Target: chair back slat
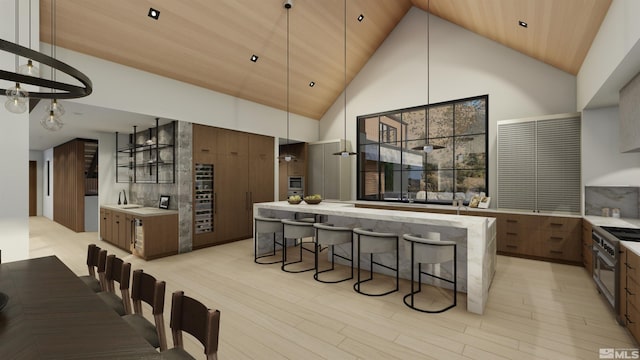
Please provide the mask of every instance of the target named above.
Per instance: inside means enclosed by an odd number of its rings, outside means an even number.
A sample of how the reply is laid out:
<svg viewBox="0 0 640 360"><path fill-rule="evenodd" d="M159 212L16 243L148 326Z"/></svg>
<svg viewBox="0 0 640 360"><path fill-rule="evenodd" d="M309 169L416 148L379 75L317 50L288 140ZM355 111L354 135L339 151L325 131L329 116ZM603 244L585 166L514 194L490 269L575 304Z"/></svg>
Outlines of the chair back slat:
<svg viewBox="0 0 640 360"><path fill-rule="evenodd" d="M217 355L219 334L220 316L220 310L211 310L199 301L184 295L183 291L177 291L173 293L172 302L170 326L173 334L174 346L178 347L182 347L182 337L181 332L184 331L198 339L204 347L204 352L208 357Z"/></svg>

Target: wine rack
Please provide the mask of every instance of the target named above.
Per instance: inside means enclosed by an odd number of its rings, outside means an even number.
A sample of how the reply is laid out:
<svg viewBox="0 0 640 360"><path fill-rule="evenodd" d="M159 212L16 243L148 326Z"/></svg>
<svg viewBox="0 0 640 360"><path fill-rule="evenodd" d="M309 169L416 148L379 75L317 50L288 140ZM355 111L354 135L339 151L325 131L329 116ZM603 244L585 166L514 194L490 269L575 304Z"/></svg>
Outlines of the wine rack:
<svg viewBox="0 0 640 360"><path fill-rule="evenodd" d="M199 234L213 232L214 226L214 190L214 179L213 164L199 164L195 163L195 176L194 217L195 234Z"/></svg>

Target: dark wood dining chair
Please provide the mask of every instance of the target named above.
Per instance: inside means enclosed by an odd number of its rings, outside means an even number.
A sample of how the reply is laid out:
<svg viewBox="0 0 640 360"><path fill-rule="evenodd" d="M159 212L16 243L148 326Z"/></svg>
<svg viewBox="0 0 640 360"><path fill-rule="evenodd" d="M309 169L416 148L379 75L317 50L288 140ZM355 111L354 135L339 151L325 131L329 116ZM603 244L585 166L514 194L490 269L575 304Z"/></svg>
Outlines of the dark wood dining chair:
<svg viewBox="0 0 640 360"><path fill-rule="evenodd" d="M133 314L123 316L123 319L137 331L153 346L163 351L167 349L167 344L163 313L164 309L165 289L166 285L164 281L159 281L153 276L143 272L144 271L140 269L133 272L131 290L131 297L133 304ZM151 306L155 324L152 323L143 316L143 302Z"/></svg>
<svg viewBox="0 0 640 360"><path fill-rule="evenodd" d="M96 277L97 273L99 255L100 257L101 248L93 244L89 244L88 246L86 263L88 270L89 275L79 276L79 277L85 284L95 292L99 292L103 290L100 280ZM104 253L106 259L106 250Z"/></svg>
<svg viewBox="0 0 640 360"><path fill-rule="evenodd" d="M172 296L172 300L170 326L173 337L174 348L162 352L163 358L172 359L195 359L184 350L182 332L184 331L192 335L202 343L207 360L217 360L218 343L220 320L220 310L211 310L199 301L184 295L184 291L175 291Z"/></svg>
<svg viewBox="0 0 640 360"><path fill-rule="evenodd" d="M106 290L98 293L98 296L121 316L131 314L131 303L129 290L130 284L131 268L131 264L122 260L114 255L108 255L106 262L105 280ZM115 286L116 281L119 284L120 296L116 295Z"/></svg>

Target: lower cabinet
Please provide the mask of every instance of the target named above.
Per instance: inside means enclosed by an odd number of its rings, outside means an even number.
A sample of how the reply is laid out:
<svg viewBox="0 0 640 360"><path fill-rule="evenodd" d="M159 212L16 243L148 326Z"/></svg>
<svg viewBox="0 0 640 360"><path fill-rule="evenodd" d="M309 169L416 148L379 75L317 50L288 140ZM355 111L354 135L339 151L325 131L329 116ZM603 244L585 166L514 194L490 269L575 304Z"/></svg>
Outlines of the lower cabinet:
<svg viewBox="0 0 640 360"><path fill-rule="evenodd" d="M121 249L141 257L147 260L177 254L179 249L178 218L178 213L145 215L135 214L136 209L124 210L116 210L100 207L100 238L105 241Z"/></svg>
<svg viewBox="0 0 640 360"><path fill-rule="evenodd" d="M534 215L496 211L462 210L459 215L494 217L497 222L497 250L499 254L503 255L524 257L579 265L583 263L583 246L582 217ZM442 209L409 208L397 205L379 205L357 204L358 207L439 213L455 214L456 210ZM589 246L591 235L589 230Z"/></svg>
<svg viewBox="0 0 640 360"><path fill-rule="evenodd" d="M593 257L592 248L593 244L592 235L592 225L588 220L583 220L582 229L582 258L583 264L585 268L590 275L593 275Z"/></svg>
<svg viewBox="0 0 640 360"><path fill-rule="evenodd" d="M620 317L621 321L627 328L636 341L640 341L640 273L639 275L640 257L636 253L621 245L619 250L621 251L619 261L623 262L621 268L620 275Z"/></svg>

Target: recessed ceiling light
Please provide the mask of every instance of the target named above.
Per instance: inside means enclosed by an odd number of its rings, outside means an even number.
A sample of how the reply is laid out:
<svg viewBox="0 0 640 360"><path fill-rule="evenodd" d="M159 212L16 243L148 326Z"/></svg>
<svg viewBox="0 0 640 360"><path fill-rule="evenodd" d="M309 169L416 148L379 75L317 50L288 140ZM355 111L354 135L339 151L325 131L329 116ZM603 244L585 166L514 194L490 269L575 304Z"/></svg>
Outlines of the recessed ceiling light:
<svg viewBox="0 0 640 360"><path fill-rule="evenodd" d="M362 14L360 14L357 19L360 23L361 22L364 20L364 15Z"/></svg>
<svg viewBox="0 0 640 360"><path fill-rule="evenodd" d="M253 62L257 62L257 61L259 57L257 55L253 54L250 59Z"/></svg>
<svg viewBox="0 0 640 360"><path fill-rule="evenodd" d="M312 80L309 84L310 87L314 87L315 86L315 82L313 81Z"/></svg>
<svg viewBox="0 0 640 360"><path fill-rule="evenodd" d="M148 14L148 16L156 20L158 20L160 13L160 11L153 8L150 8Z"/></svg>
<svg viewBox="0 0 640 360"><path fill-rule="evenodd" d="M521 20L518 21L519 26L526 28L528 27L528 24L525 22Z"/></svg>

